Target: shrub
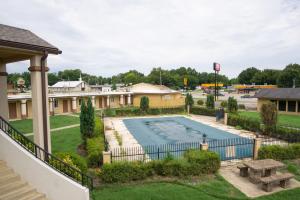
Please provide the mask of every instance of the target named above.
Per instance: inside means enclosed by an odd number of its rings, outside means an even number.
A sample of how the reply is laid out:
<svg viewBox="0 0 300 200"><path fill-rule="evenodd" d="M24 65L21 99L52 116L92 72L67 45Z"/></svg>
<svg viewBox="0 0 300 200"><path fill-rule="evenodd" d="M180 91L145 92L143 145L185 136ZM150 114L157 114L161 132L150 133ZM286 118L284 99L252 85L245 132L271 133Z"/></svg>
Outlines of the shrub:
<svg viewBox="0 0 300 200"><path fill-rule="evenodd" d="M262 121L265 126L264 132L268 135L270 135L274 130L275 125L276 127L278 115L277 114L277 108L275 104L273 103L266 103L268 104L264 104L261 106L261 110L260 113Z"/></svg>
<svg viewBox="0 0 300 200"><path fill-rule="evenodd" d="M96 117L95 120L94 135L96 137L101 135L102 137L104 134L104 124L102 120L101 121L100 117Z"/></svg>
<svg viewBox="0 0 300 200"><path fill-rule="evenodd" d="M228 115L228 125L236 127L238 126L242 128L243 129L255 132L257 132L261 130L260 124L261 124L259 120L252 118L241 116L237 114L232 114L232 113Z"/></svg>
<svg viewBox="0 0 300 200"><path fill-rule="evenodd" d="M147 96L143 96L142 98L141 96L140 105L140 109L144 112L146 112L149 108L149 98Z"/></svg>
<svg viewBox="0 0 300 200"><path fill-rule="evenodd" d="M81 137L84 143L85 145L86 143L86 131L87 127L86 114L86 108L87 110L84 99L82 99L81 104L80 120L80 129Z"/></svg>
<svg viewBox="0 0 300 200"><path fill-rule="evenodd" d="M136 116L147 115L147 114L151 115L170 114L175 114L182 113L185 111L184 107L165 108L149 108L146 112L142 112L142 110L138 108L134 107L127 107L129 108L125 108L107 109L105 112L105 116L111 117L120 116Z"/></svg>
<svg viewBox="0 0 300 200"><path fill-rule="evenodd" d="M88 138L90 138L94 136L95 119L93 118L95 117L94 108L92 104L91 98L89 96L87 103L86 113L85 117L86 123L86 128L85 133Z"/></svg>
<svg viewBox="0 0 300 200"><path fill-rule="evenodd" d="M271 132L270 135L271 136L280 139L285 140L291 142L300 142L300 131L296 129L292 128L283 127L277 126L275 131Z"/></svg>
<svg viewBox="0 0 300 200"><path fill-rule="evenodd" d="M300 145L299 143L297 144L293 144L286 146L273 145L261 147L259 150L258 154L258 158L260 159L264 159L268 158L277 160L281 160L296 159L300 158Z"/></svg>
<svg viewBox="0 0 300 200"><path fill-rule="evenodd" d="M201 106L204 104L204 101L200 99L200 100L197 101L197 104Z"/></svg>
<svg viewBox="0 0 300 200"><path fill-rule="evenodd" d="M206 107L209 109L214 109L215 108L214 101L214 96L213 95L209 95L207 96Z"/></svg>
<svg viewBox="0 0 300 200"><path fill-rule="evenodd" d="M228 112L232 112L231 113L237 112L238 108L237 100L235 99L233 98L235 97L229 97L228 100Z"/></svg>
<svg viewBox="0 0 300 200"><path fill-rule="evenodd" d="M226 108L228 104L227 101L222 101L221 103L221 107Z"/></svg>
<svg viewBox="0 0 300 200"><path fill-rule="evenodd" d="M185 100L185 104L186 108L188 106L190 106L190 108L193 106L194 102L192 95L189 93L187 93L186 96Z"/></svg>
<svg viewBox="0 0 300 200"><path fill-rule="evenodd" d="M216 109L210 109L202 107L193 107L192 109L191 107L190 113L198 115L214 116L215 116L216 111L214 110Z"/></svg>
<svg viewBox="0 0 300 200"><path fill-rule="evenodd" d="M247 107L243 104L238 104L238 109L245 110L246 108Z"/></svg>
<svg viewBox="0 0 300 200"><path fill-rule="evenodd" d="M71 160L73 165L76 168L85 173L87 170L88 169L86 161L84 158L74 153L66 152L59 152L54 155L62 160L66 160L70 161ZM69 161L68 165L70 163Z"/></svg>
<svg viewBox="0 0 300 200"><path fill-rule="evenodd" d="M86 144L87 152L87 161L89 166L91 167L95 167L99 166L102 161L102 157L103 157L102 153L104 150L104 138L99 136L100 137L96 137L88 139L87 140L87 146Z"/></svg>

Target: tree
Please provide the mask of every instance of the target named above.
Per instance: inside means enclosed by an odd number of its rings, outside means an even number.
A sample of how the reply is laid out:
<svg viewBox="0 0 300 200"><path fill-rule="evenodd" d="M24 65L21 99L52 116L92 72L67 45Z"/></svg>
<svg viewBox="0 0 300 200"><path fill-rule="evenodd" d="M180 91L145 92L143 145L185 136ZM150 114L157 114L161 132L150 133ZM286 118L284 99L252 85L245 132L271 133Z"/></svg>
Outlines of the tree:
<svg viewBox="0 0 300 200"><path fill-rule="evenodd" d="M252 67L251 68L247 68L247 69L242 71L239 75L238 77L239 83L244 84L250 84L253 82L251 82L253 77L254 77L256 73L260 72L261 71L256 68Z"/></svg>
<svg viewBox="0 0 300 200"><path fill-rule="evenodd" d="M293 83L295 79L296 87L300 87L300 65L298 64L290 64L286 66L286 67L281 73L278 78L278 86L280 87L284 87L288 88L293 87Z"/></svg>
<svg viewBox="0 0 300 200"><path fill-rule="evenodd" d="M112 90L115 91L117 89L116 84L117 83L113 83L112 86Z"/></svg>
<svg viewBox="0 0 300 200"><path fill-rule="evenodd" d="M87 126L86 129L86 135L89 139L90 138L94 136L94 129L95 125L94 116L95 116L94 112L94 108L92 104L91 98L89 97L87 102L86 117Z"/></svg>
<svg viewBox="0 0 300 200"><path fill-rule="evenodd" d="M80 120L80 129L81 137L84 143L85 146L86 144L86 135L87 125L87 121L86 117L87 109L84 99L81 100L81 105Z"/></svg>
<svg viewBox="0 0 300 200"><path fill-rule="evenodd" d="M229 97L228 100L227 109L228 107L228 112L233 113L238 111L238 107L237 100L233 97Z"/></svg>
<svg viewBox="0 0 300 200"><path fill-rule="evenodd" d="M53 85L59 81L59 78L57 74L55 73L48 73L48 85L52 86Z"/></svg>
<svg viewBox="0 0 300 200"><path fill-rule="evenodd" d="M278 118L277 109L277 108L276 104L269 102L271 103L264 104L261 106L261 110L260 113L262 121L265 126L264 132L269 135L272 132L276 126Z"/></svg>
<svg viewBox="0 0 300 200"><path fill-rule="evenodd" d="M277 83L278 78L281 72L281 70L267 69L265 69L265 70L257 72L252 79L251 82L257 84L261 85L265 84L269 84L276 85Z"/></svg>
<svg viewBox="0 0 300 200"><path fill-rule="evenodd" d="M144 112L146 112L149 108L149 98L147 96L143 96L142 98L141 96L140 105L140 109Z"/></svg>
<svg viewBox="0 0 300 200"><path fill-rule="evenodd" d="M215 107L214 96L210 94L211 95L207 95L206 106L208 109L214 109Z"/></svg>
<svg viewBox="0 0 300 200"><path fill-rule="evenodd" d="M185 102L185 106L188 107L189 106L191 108L193 106L194 102L192 95L189 93L186 94Z"/></svg>

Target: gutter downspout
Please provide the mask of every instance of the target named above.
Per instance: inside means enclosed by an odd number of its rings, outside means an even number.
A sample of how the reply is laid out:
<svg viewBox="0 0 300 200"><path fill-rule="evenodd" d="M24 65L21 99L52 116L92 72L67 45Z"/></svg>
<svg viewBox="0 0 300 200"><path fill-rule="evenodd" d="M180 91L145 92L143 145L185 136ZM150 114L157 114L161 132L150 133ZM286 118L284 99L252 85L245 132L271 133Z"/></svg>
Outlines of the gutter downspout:
<svg viewBox="0 0 300 200"><path fill-rule="evenodd" d="M45 62L48 56L48 52L46 50L43 52L43 56L41 58L41 77L42 95L42 109L43 123L43 127L44 145L44 149L46 153L45 158L46 162L48 159L48 154L47 154L49 149L48 144L48 129L47 110L47 104L48 100L46 97L46 82L45 84L46 78L46 65L45 67L46 62Z"/></svg>

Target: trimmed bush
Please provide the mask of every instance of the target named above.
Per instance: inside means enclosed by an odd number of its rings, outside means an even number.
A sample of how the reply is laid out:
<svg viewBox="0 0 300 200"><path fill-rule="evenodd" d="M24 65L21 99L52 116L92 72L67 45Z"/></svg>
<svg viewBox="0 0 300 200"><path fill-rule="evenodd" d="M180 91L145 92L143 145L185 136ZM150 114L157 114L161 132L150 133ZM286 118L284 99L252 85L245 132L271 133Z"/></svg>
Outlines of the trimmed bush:
<svg viewBox="0 0 300 200"><path fill-rule="evenodd" d="M238 109L245 110L246 108L247 107L243 104L238 104Z"/></svg>
<svg viewBox="0 0 300 200"><path fill-rule="evenodd" d="M146 112L149 108L149 98L147 96L143 96L142 98L141 96L140 105L140 109L144 112Z"/></svg>
<svg viewBox="0 0 300 200"><path fill-rule="evenodd" d="M236 98L235 100L234 97L229 97L228 100L228 106L227 106L228 108L228 112L233 113L237 112L238 110L238 106Z"/></svg>
<svg viewBox="0 0 300 200"><path fill-rule="evenodd" d="M134 107L130 107L126 108L122 108L108 109L104 111L105 116L109 117L122 116L135 116L152 115L171 114L180 114L185 112L185 108L183 107L165 108L150 108L145 112L144 113L141 109Z"/></svg>
<svg viewBox="0 0 300 200"><path fill-rule="evenodd" d="M277 108L275 104L273 103L266 103L268 104L263 104L261 107L260 115L263 123L264 125L264 133L268 135L269 135L273 132L274 132L277 122L278 116L277 112Z"/></svg>
<svg viewBox="0 0 300 200"><path fill-rule="evenodd" d="M194 102L192 95L189 93L186 94L185 103L186 108L189 104L190 108L193 106Z"/></svg>
<svg viewBox="0 0 300 200"><path fill-rule="evenodd" d="M201 106L204 105L204 101L200 99L200 100L197 101L197 104Z"/></svg>
<svg viewBox="0 0 300 200"><path fill-rule="evenodd" d="M259 120L247 117L241 116L237 114L229 114L228 117L228 125L236 127L238 126L242 128L243 129L255 132L257 132L261 130L261 128L260 124L261 124Z"/></svg>
<svg viewBox="0 0 300 200"><path fill-rule="evenodd" d="M221 107L226 108L227 108L228 102L226 101L222 101L221 103Z"/></svg>
<svg viewBox="0 0 300 200"><path fill-rule="evenodd" d="M96 167L100 165L101 164L103 155L102 156L102 151L104 151L104 138L99 136L100 137L96 137L88 139L87 138L87 143L86 147L88 156L87 157L88 166L92 167Z"/></svg>
<svg viewBox="0 0 300 200"><path fill-rule="evenodd" d="M286 146L273 145L261 147L259 150L258 154L258 158L260 159L264 159L268 158L277 160L281 160L296 159L300 158L300 145L299 143L297 144L293 144Z"/></svg>
<svg viewBox="0 0 300 200"><path fill-rule="evenodd" d="M140 162L117 162L110 164L104 164L101 171L100 176L101 180L106 183L122 182L126 182L138 180L142 180L148 177L151 177L155 175L162 176L191 176L205 174L215 173L220 167L220 159L217 153L212 152L197 150L186 151L183 158L179 159L171 159L159 160L151 161L146 163Z"/></svg>
<svg viewBox="0 0 300 200"><path fill-rule="evenodd" d="M215 107L214 102L215 104L214 100L214 96L210 94L211 95L207 95L206 108L209 109L214 109Z"/></svg>
<svg viewBox="0 0 300 200"><path fill-rule="evenodd" d="M216 114L216 113L215 109L210 109L203 107L193 107L190 109L190 113L192 114L201 115L211 116L215 116Z"/></svg>
<svg viewBox="0 0 300 200"><path fill-rule="evenodd" d="M54 155L62 160L65 160L66 158L71 160L75 167L76 169L77 167L80 171L85 172L86 172L88 167L87 166L86 160L84 158L77 154L68 152L59 152Z"/></svg>

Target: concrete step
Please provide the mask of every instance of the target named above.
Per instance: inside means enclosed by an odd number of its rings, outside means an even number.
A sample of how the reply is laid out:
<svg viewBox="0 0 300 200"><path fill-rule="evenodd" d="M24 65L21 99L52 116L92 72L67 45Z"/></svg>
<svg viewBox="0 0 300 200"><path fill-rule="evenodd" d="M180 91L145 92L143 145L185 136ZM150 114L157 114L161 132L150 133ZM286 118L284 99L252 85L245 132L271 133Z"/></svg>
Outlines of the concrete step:
<svg viewBox="0 0 300 200"><path fill-rule="evenodd" d="M0 199L7 200L15 200L20 199L20 198L25 196L36 192L36 190L32 187L28 185L25 186L20 188L12 191L8 193L6 193L2 195L0 195Z"/></svg>
<svg viewBox="0 0 300 200"><path fill-rule="evenodd" d="M16 174L10 174L2 176L0 178L0 185L8 184L12 182L18 181L20 180L20 176Z"/></svg>
<svg viewBox="0 0 300 200"><path fill-rule="evenodd" d="M30 194L29 194L18 199L19 200L41 200L46 199L44 194L40 194L40 193L35 192Z"/></svg>
<svg viewBox="0 0 300 200"><path fill-rule="evenodd" d="M8 168L2 168L4 169L0 169L0 177L3 176L10 174L13 174L14 173L12 169Z"/></svg>
<svg viewBox="0 0 300 200"><path fill-rule="evenodd" d="M13 182L6 184L0 185L0 194L8 193L12 191L16 190L27 185L29 185L24 181L15 181L17 182Z"/></svg>
<svg viewBox="0 0 300 200"><path fill-rule="evenodd" d="M0 167L2 165L6 165L6 162L2 160L0 160Z"/></svg>

